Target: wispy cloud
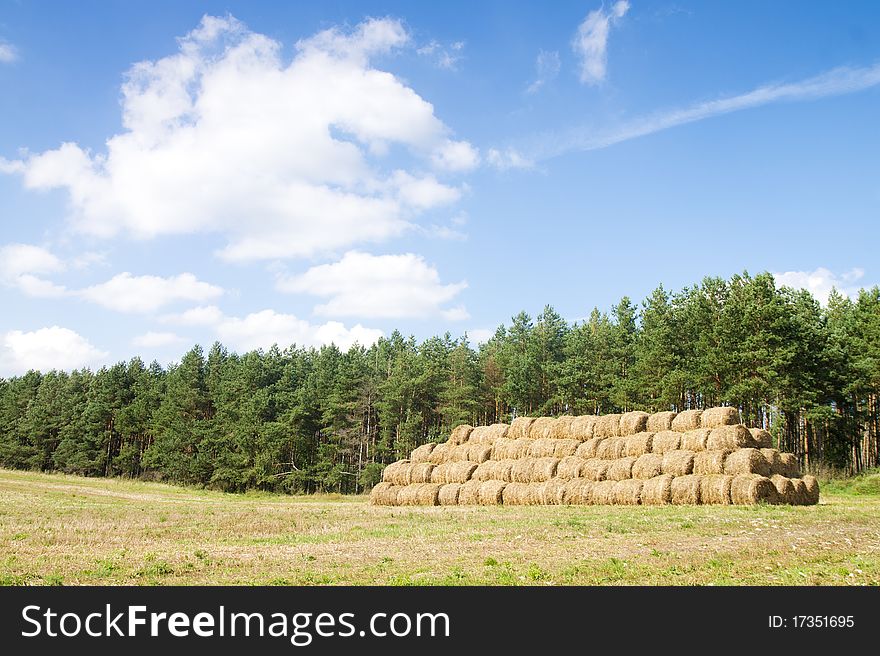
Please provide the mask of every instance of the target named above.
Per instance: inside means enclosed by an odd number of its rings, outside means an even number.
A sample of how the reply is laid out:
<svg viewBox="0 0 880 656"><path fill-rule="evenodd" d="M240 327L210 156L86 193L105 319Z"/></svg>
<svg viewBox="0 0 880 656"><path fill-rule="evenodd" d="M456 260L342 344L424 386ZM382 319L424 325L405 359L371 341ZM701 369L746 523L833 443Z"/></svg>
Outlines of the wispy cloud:
<svg viewBox="0 0 880 656"><path fill-rule="evenodd" d="M446 45L442 44L435 40L431 40L428 44L417 49L416 51L418 55L432 58L435 65L439 68L447 70L457 70L457 64L462 59L465 43L462 41L457 41Z"/></svg>
<svg viewBox="0 0 880 656"><path fill-rule="evenodd" d="M535 93L541 89L544 85L556 78L560 70L560 57L558 51L548 51L540 50L536 59L536 79L527 87L526 93L531 94Z"/></svg>
<svg viewBox="0 0 880 656"><path fill-rule="evenodd" d="M8 43L0 42L0 63L13 63L19 59L19 54L17 49L12 45Z"/></svg>
<svg viewBox="0 0 880 656"><path fill-rule="evenodd" d="M774 103L805 101L863 91L880 84L880 63L865 67L839 67L819 75L796 82L769 84L739 95L701 102L688 107L657 112L609 129L597 129L582 127L560 133L542 133L518 149L526 159L534 161L548 159L573 151L587 151L599 149L682 125L721 115Z"/></svg>
<svg viewBox="0 0 880 656"><path fill-rule="evenodd" d="M582 83L596 85L605 79L607 71L607 51L608 37L612 26L626 14L630 7L628 0L619 0L613 4L609 10L605 10L604 6L589 13L580 25L572 43L572 48L580 60L580 79Z"/></svg>

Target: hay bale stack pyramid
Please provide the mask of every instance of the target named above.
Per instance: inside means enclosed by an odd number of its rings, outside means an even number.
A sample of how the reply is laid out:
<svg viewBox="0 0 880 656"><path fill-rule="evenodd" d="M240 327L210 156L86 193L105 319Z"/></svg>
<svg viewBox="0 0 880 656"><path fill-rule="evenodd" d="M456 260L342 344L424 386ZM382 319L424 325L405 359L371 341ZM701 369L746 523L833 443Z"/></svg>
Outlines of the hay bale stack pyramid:
<svg viewBox="0 0 880 656"><path fill-rule="evenodd" d="M551 505L592 504L642 505L691 504L749 505L761 503L800 505L818 504L819 486L814 476L801 476L796 457L773 449L768 431L744 427L735 408L721 407L702 410L654 413L636 412L598 416L517 418L511 423L474 427L462 425L455 428L446 442L425 444L413 450L410 458L386 466L382 481L372 489L371 504L397 506L430 505Z"/></svg>

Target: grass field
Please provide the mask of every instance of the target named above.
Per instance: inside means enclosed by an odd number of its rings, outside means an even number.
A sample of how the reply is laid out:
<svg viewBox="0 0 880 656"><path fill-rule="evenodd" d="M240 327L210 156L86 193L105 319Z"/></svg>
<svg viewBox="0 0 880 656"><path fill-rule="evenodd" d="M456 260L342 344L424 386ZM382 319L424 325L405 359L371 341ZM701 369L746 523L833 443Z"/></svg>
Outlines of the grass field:
<svg viewBox="0 0 880 656"><path fill-rule="evenodd" d="M841 585L880 584L880 473L825 485L818 507L495 507L403 508L371 507L365 497L316 496L296 497L261 494L234 495L141 482L93 479L0 470L0 584L236 584L545 585L586 584Z"/></svg>

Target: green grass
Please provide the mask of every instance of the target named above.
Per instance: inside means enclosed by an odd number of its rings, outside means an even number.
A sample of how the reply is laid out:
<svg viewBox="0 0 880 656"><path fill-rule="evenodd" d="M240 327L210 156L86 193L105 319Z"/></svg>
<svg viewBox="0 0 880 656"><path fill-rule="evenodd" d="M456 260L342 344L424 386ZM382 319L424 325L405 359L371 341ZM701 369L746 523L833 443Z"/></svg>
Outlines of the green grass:
<svg viewBox="0 0 880 656"><path fill-rule="evenodd" d="M369 506L366 498L325 495L295 497L260 493L237 495L136 481L107 480L0 470L0 585L336 584L425 585L515 585L632 584L707 585L880 585L880 472L824 483L819 506L689 507L603 507L599 506L390 508Z"/></svg>

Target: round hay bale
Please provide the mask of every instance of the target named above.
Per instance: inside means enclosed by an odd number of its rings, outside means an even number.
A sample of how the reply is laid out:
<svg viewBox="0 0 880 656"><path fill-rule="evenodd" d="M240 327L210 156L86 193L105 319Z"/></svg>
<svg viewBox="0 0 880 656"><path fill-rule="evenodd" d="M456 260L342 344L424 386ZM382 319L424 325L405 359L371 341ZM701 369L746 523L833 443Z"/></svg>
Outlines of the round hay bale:
<svg viewBox="0 0 880 656"><path fill-rule="evenodd" d="M776 497L775 502L781 504L797 504L796 490L792 480L779 474L775 474L769 477L776 490Z"/></svg>
<svg viewBox="0 0 880 656"><path fill-rule="evenodd" d="M475 480L484 481L496 478L495 475L496 465L498 461L490 460L477 465L471 476Z"/></svg>
<svg viewBox="0 0 880 656"><path fill-rule="evenodd" d="M431 474L431 478L430 482L440 484L463 483L475 477L478 468L484 466L467 461L451 462L435 466Z"/></svg>
<svg viewBox="0 0 880 656"><path fill-rule="evenodd" d="M410 459L412 463L425 463L430 462L430 455L437 443L429 442L416 448L411 452Z"/></svg>
<svg viewBox="0 0 880 656"><path fill-rule="evenodd" d="M556 446L556 440L548 438L538 438L531 440L528 452L528 456L532 458L552 457L554 454Z"/></svg>
<svg viewBox="0 0 880 656"><path fill-rule="evenodd" d="M704 504L727 505L731 505L731 488L733 476L721 474L710 474L702 477L701 482L701 502Z"/></svg>
<svg viewBox="0 0 880 656"><path fill-rule="evenodd" d="M791 479L794 490L792 505L807 505L807 500L808 492L804 480L800 478Z"/></svg>
<svg viewBox="0 0 880 656"><path fill-rule="evenodd" d="M641 501L642 505L666 505L672 503L672 496L671 485L674 477L670 475L661 475L644 481L641 493Z"/></svg>
<svg viewBox="0 0 880 656"><path fill-rule="evenodd" d="M457 447L450 442L444 442L435 446L429 456L429 462L436 465L442 464L448 460L452 451Z"/></svg>
<svg viewBox="0 0 880 656"><path fill-rule="evenodd" d="M700 417L700 423L702 428L712 429L720 426L729 425L734 425L740 422L738 409L731 407L712 407L704 410Z"/></svg>
<svg viewBox="0 0 880 656"><path fill-rule="evenodd" d="M419 488L416 494L418 505L434 506L439 505L439 491L442 485L430 483L423 483Z"/></svg>
<svg viewBox="0 0 880 656"><path fill-rule="evenodd" d="M470 480L460 485L462 486L459 488L458 505L479 505L479 491L483 481Z"/></svg>
<svg viewBox="0 0 880 656"><path fill-rule="evenodd" d="M502 423L498 423L487 426L483 426L477 427L470 433L469 442L478 444L489 445L493 444L496 440L507 437L509 425Z"/></svg>
<svg viewBox="0 0 880 656"><path fill-rule="evenodd" d="M646 423L646 431L657 433L663 431L672 430L672 424L677 413L670 411L664 411L651 414Z"/></svg>
<svg viewBox="0 0 880 656"><path fill-rule="evenodd" d="M682 433L671 431L662 431L654 435L652 441L652 452L658 454L665 454L666 452L680 449Z"/></svg>
<svg viewBox="0 0 880 656"><path fill-rule="evenodd" d="M529 483L531 480L532 470L536 461L534 458L525 458L514 461L511 471L512 482L523 483Z"/></svg>
<svg viewBox="0 0 880 656"><path fill-rule="evenodd" d="M702 410L689 410L678 413L672 421L671 430L682 433L700 428L700 417L702 413Z"/></svg>
<svg viewBox="0 0 880 656"><path fill-rule="evenodd" d="M638 433L646 431L646 427L649 414L642 411L634 411L621 414L619 422L619 434L622 436L634 435Z"/></svg>
<svg viewBox="0 0 880 656"><path fill-rule="evenodd" d="M564 495L567 481L554 477L545 482L540 484L539 491L540 503L543 505L561 505L564 501Z"/></svg>
<svg viewBox="0 0 880 656"><path fill-rule="evenodd" d="M796 455L789 453L779 453L779 469L778 473L789 478L800 478L801 475L799 462Z"/></svg>
<svg viewBox="0 0 880 656"><path fill-rule="evenodd" d="M769 478L756 474L740 474L734 477L731 488L731 499L733 504L740 505L752 505L763 502L770 503L776 499L777 491L775 486Z"/></svg>
<svg viewBox="0 0 880 656"><path fill-rule="evenodd" d="M638 457L632 467L632 478L643 480L648 480L656 477L662 475L662 464L664 456L659 454L647 453Z"/></svg>
<svg viewBox="0 0 880 656"><path fill-rule="evenodd" d="M548 480L556 475L556 471L559 463L559 459L550 457L535 459L530 474L530 482L534 483L543 482Z"/></svg>
<svg viewBox="0 0 880 656"><path fill-rule="evenodd" d="M575 417L570 426L571 438L584 442L594 437L594 426L598 417L591 415L584 415Z"/></svg>
<svg viewBox="0 0 880 656"><path fill-rule="evenodd" d="M582 469L582 474L585 479L596 482L606 480L607 472L609 465L609 461L594 458L586 460Z"/></svg>
<svg viewBox="0 0 880 656"><path fill-rule="evenodd" d="M813 505L818 504L820 495L820 489L818 479L811 475L804 475L802 478L805 490L805 505Z"/></svg>
<svg viewBox="0 0 880 656"><path fill-rule="evenodd" d="M501 505L503 502L502 496L503 490L507 483L495 480L488 480L481 483L479 490L479 499L480 505Z"/></svg>
<svg viewBox="0 0 880 656"><path fill-rule="evenodd" d="M620 435L620 414L599 415L594 424L594 437L607 438L616 437Z"/></svg>
<svg viewBox="0 0 880 656"><path fill-rule="evenodd" d="M752 448L743 448L732 452L726 457L724 468L724 473L732 475L751 473L759 474L766 477L771 475L770 466L763 454L759 450Z"/></svg>
<svg viewBox="0 0 880 656"><path fill-rule="evenodd" d="M671 484L671 494L672 504L677 505L697 505L702 503L701 496L701 486L702 476L691 474L687 475L674 477Z"/></svg>
<svg viewBox="0 0 880 656"><path fill-rule="evenodd" d="M568 456L561 459L557 468L556 476L561 479L568 480L582 477L583 470L586 460L577 456Z"/></svg>
<svg viewBox="0 0 880 656"><path fill-rule="evenodd" d="M411 484L418 483L430 483L431 479L431 475L435 466L432 463L413 463L410 469L409 479Z"/></svg>
<svg viewBox="0 0 880 656"><path fill-rule="evenodd" d="M508 506L525 505L529 505L528 501L529 495L529 484L514 482L506 485L502 492L502 504Z"/></svg>
<svg viewBox="0 0 880 656"><path fill-rule="evenodd" d="M391 506L397 504L397 498L400 487L388 482L380 482L372 488L370 496L370 505L387 505Z"/></svg>
<svg viewBox="0 0 880 656"><path fill-rule="evenodd" d="M752 447L756 444L751 434L747 428L741 424L735 425L725 425L712 429L707 440L706 448L709 450L733 450Z"/></svg>
<svg viewBox="0 0 880 656"><path fill-rule="evenodd" d="M773 447L773 440L772 436L768 431L761 428L749 428L749 429L757 448L768 449Z"/></svg>
<svg viewBox="0 0 880 656"><path fill-rule="evenodd" d="M516 460L509 459L510 460L497 461L495 468L495 479L507 482L512 482L512 468L516 461Z"/></svg>
<svg viewBox="0 0 880 656"><path fill-rule="evenodd" d="M484 444L470 444L462 446L469 447L467 452L468 460L472 462L481 463L491 459L492 455L492 445Z"/></svg>
<svg viewBox="0 0 880 656"><path fill-rule="evenodd" d="M507 438L514 439L524 439L529 438L529 431L534 419L530 417L517 417L511 423L507 433Z"/></svg>
<svg viewBox="0 0 880 656"><path fill-rule="evenodd" d="M529 448L533 441L527 438L521 438L513 440L504 438L498 440L493 444L492 459L498 460L513 459L518 459L523 457L527 457Z"/></svg>
<svg viewBox="0 0 880 656"><path fill-rule="evenodd" d="M779 451L774 448L763 448L759 450L769 465L771 474L779 474L780 464Z"/></svg>
<svg viewBox="0 0 880 656"><path fill-rule="evenodd" d="M636 479L627 479L625 480L619 480L614 487L614 502L619 505L641 505L641 495L644 481Z"/></svg>
<svg viewBox="0 0 880 656"><path fill-rule="evenodd" d="M708 437L710 433L710 429L702 428L686 432L682 435L680 448L696 452L701 451L705 451L707 448Z"/></svg>
<svg viewBox="0 0 880 656"><path fill-rule="evenodd" d="M675 450L664 453L661 468L663 474L670 474L677 477L693 474L695 452L686 450Z"/></svg>
<svg viewBox="0 0 880 656"><path fill-rule="evenodd" d="M468 461L472 444L465 443L460 445L450 447L446 454L445 462L457 462Z"/></svg>
<svg viewBox="0 0 880 656"><path fill-rule="evenodd" d="M468 441L471 433L474 429L472 425L462 424L455 427L452 431L448 440L448 442L451 446L455 446L463 444Z"/></svg>
<svg viewBox="0 0 880 656"><path fill-rule="evenodd" d="M727 450L719 450L717 451L708 451L696 452L694 458L694 466L693 473L702 475L723 474L727 457L731 452Z"/></svg>
<svg viewBox="0 0 880 656"><path fill-rule="evenodd" d="M412 463L408 460L402 460L389 464L383 471L383 482L387 482L400 486L404 486L409 484L409 473Z"/></svg>
<svg viewBox="0 0 880 656"><path fill-rule="evenodd" d="M573 439L561 439L554 441L556 442L553 456L558 458L562 458L574 455L581 442Z"/></svg>
<svg viewBox="0 0 880 656"><path fill-rule="evenodd" d="M564 440L571 439L571 425L576 417L568 415L563 415L554 420L549 429L548 434L549 438L557 440Z"/></svg>
<svg viewBox="0 0 880 656"><path fill-rule="evenodd" d="M398 494L398 502L400 506L437 505L438 501L437 497L439 493L439 485L427 483L415 483L401 488Z"/></svg>
<svg viewBox="0 0 880 656"><path fill-rule="evenodd" d="M626 438L620 437L616 437L603 440L596 450L597 457L607 460L615 460L623 457L626 449Z"/></svg>
<svg viewBox="0 0 880 656"><path fill-rule="evenodd" d="M536 439L545 438L549 437L549 431L555 419L551 417L539 417L533 421L529 429L529 439Z"/></svg>
<svg viewBox="0 0 880 656"><path fill-rule="evenodd" d="M575 452L576 455L582 458L587 459L596 457L598 447L605 438L591 438L581 443Z"/></svg>
<svg viewBox="0 0 880 656"><path fill-rule="evenodd" d="M459 499L459 492L461 487L461 483L448 483L441 486L438 495L439 506L451 506L458 505Z"/></svg>
<svg viewBox="0 0 880 656"><path fill-rule="evenodd" d="M611 505L615 503L615 488L618 482L607 480L594 483L591 490L591 503L598 505Z"/></svg>
<svg viewBox="0 0 880 656"><path fill-rule="evenodd" d="M633 465L638 458L631 456L618 459L610 462L606 475L607 480L621 481L633 478L632 473Z"/></svg>
<svg viewBox="0 0 880 656"><path fill-rule="evenodd" d="M638 457L652 452L652 448L654 433L650 432L641 432L626 438L624 456L633 456Z"/></svg>
<svg viewBox="0 0 880 656"><path fill-rule="evenodd" d="M591 495L594 484L592 481L588 481L584 479L574 479L565 483L563 494L563 503L566 505L586 505L592 503Z"/></svg>

